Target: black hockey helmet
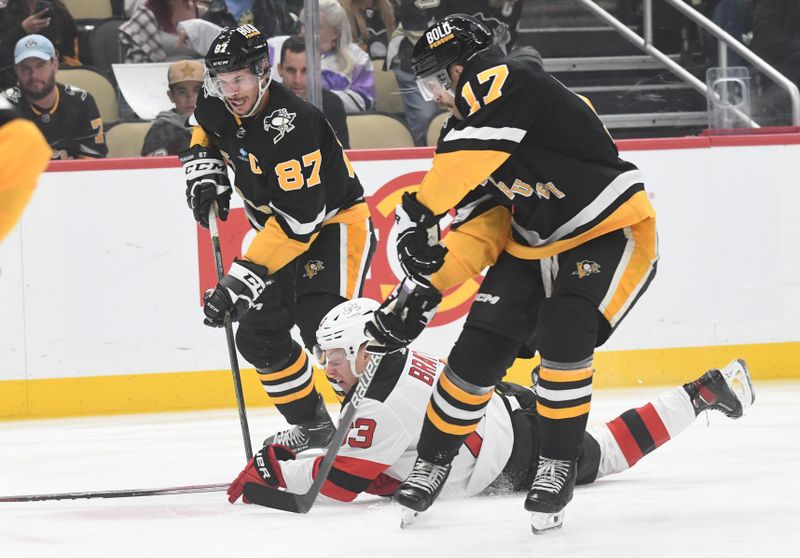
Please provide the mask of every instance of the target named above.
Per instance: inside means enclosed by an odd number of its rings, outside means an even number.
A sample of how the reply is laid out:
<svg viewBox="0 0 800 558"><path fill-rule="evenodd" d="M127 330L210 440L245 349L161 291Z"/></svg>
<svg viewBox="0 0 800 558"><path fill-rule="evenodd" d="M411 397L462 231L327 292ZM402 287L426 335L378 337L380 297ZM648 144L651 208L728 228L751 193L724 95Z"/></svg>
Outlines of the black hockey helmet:
<svg viewBox="0 0 800 558"><path fill-rule="evenodd" d="M271 81L271 72L269 60L269 48L265 37L258 29L248 23L235 28L225 27L212 42L204 60L206 68L204 76L204 88L207 95L222 99L227 109L237 117L251 117L259 110L262 99ZM245 114L240 114L231 106L228 96L240 89L246 89L258 86L258 95L252 108ZM218 75L249 68L253 76L240 76L234 79L231 84Z"/></svg>
<svg viewBox="0 0 800 558"><path fill-rule="evenodd" d="M238 27L225 27L212 42L204 60L206 68L210 76L215 76L220 73L230 72L250 67L253 73L260 76L264 73L264 68L269 66L268 44L265 37L254 25L246 24Z"/></svg>
<svg viewBox="0 0 800 558"><path fill-rule="evenodd" d="M412 70L417 77L424 77L446 69L452 64L458 62L464 62L477 53L492 45L493 37L492 33L486 25L474 17L466 14L451 14L437 21L426 30L415 44L411 57Z"/></svg>

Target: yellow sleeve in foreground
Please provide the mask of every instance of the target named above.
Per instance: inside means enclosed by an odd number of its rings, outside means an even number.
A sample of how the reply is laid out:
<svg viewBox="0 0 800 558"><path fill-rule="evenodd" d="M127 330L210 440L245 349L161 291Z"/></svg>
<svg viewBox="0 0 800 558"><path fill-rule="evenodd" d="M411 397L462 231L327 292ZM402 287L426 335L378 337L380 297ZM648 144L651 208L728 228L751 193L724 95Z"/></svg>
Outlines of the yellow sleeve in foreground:
<svg viewBox="0 0 800 558"><path fill-rule="evenodd" d="M508 159L510 153L499 151L483 150L438 153L434 155L432 166L424 178L417 194L417 200L437 215L444 213L454 207L469 192L481 184L499 167Z"/></svg>
<svg viewBox="0 0 800 558"><path fill-rule="evenodd" d="M299 255L307 251L311 244L316 238L319 233L314 233L307 243L302 242L288 238L274 217L267 221L265 228L257 233L244 256L244 258L252 262L266 267L270 273L274 273L293 260Z"/></svg>
<svg viewBox="0 0 800 558"><path fill-rule="evenodd" d="M32 122L20 119L15 119L0 128L0 241L4 238L17 222L30 198L41 174L48 165L52 152L44 137Z"/></svg>
<svg viewBox="0 0 800 558"><path fill-rule="evenodd" d="M504 248L510 233L511 213L506 207L498 206L460 225L458 229L449 232L443 240L448 249L443 267L431 277L431 282L440 292L457 285L478 274L486 267L494 264Z"/></svg>

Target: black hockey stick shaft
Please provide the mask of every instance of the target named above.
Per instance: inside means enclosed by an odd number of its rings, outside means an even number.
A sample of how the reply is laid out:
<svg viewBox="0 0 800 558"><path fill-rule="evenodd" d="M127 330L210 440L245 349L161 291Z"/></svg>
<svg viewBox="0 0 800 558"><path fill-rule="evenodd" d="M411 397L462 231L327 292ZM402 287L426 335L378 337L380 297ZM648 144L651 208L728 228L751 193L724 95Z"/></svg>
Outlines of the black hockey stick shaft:
<svg viewBox="0 0 800 558"><path fill-rule="evenodd" d="M382 360L385 353L372 353L354 389L354 394L339 419L339 424L325 454L310 488L305 494L297 494L273 489L266 486L254 483L247 483L244 487L244 495L253 503L272 508L297 513L307 513L311 508L318 497L344 441L350 430L350 425L361 403ZM405 305L408 296L413 289L413 284L406 291L406 283L402 283L404 287L400 292L394 308L394 313L399 313Z"/></svg>
<svg viewBox="0 0 800 558"><path fill-rule="evenodd" d="M186 494L226 491L229 483L193 485L153 489L128 489L101 491L69 492L60 493L29 495L5 496L0 498L0 502L22 502L47 501L102 498L117 498L151 496Z"/></svg>
<svg viewBox="0 0 800 558"><path fill-rule="evenodd" d="M229 312L225 312L224 327L226 335L226 339L239 416L246 456L248 462L253 456L251 441L239 366L234 337L231 317ZM217 277L219 282L225 275L221 250L217 217L217 206L216 202L210 205L208 220Z"/></svg>

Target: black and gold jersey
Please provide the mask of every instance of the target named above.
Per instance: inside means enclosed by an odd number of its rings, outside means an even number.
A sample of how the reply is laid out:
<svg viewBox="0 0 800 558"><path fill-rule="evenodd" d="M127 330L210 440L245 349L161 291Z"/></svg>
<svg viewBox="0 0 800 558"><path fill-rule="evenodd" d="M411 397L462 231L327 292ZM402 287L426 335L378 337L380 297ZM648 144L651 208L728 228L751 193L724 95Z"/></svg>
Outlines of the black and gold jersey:
<svg viewBox="0 0 800 558"><path fill-rule="evenodd" d="M44 110L29 101L18 87L7 89L3 94L10 102L16 105L23 117L34 122L47 140L53 151L52 159L103 158L107 156L108 150L105 142L103 122L94 99L88 92L73 86L56 83L56 101L50 109Z"/></svg>
<svg viewBox="0 0 800 558"><path fill-rule="evenodd" d="M272 82L269 87L269 99L266 106L257 116L239 119L228 111L221 100L201 93L193 116L197 124L192 139L192 145L211 145L218 148L235 173L234 186L243 199L247 216L253 227L259 231L244 257L275 272L306 250L324 225L330 223L355 223L368 217L369 211L363 200L363 189L334 132L320 111L278 83Z"/></svg>
<svg viewBox="0 0 800 558"><path fill-rule="evenodd" d="M524 51L505 56L497 46L477 54L465 64L457 86L456 105L463 119L450 118L441 132L432 166L422 183L417 199L438 215L455 206L471 191L477 188L511 212L511 235L504 249L519 258L538 259L552 256L596 237L655 216L644 188L642 174L633 164L620 158L616 146L591 106L547 73Z"/></svg>

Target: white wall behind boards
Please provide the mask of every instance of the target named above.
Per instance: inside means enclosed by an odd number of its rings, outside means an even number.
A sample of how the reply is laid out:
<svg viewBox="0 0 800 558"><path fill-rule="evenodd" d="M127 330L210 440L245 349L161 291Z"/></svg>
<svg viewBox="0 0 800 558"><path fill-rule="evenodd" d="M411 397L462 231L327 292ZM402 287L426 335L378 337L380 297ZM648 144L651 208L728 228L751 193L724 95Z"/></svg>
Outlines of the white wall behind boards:
<svg viewBox="0 0 800 558"><path fill-rule="evenodd" d="M223 332L203 326L199 297L200 287L198 233L185 199L182 172L177 165L171 168L46 172L19 226L0 247L0 380L11 380L226 369L228 365ZM800 240L799 207L800 145L747 146L622 152L643 170L658 217L661 263L654 283L605 348L615 350L800 341L800 267L796 255ZM378 192L384 208L393 201L390 193L416 182L429 163L427 150L416 159L354 160L354 165L369 195ZM452 344L461 320L452 320L467 307L453 296L446 325L428 329L419 342L420 348L442 353ZM385 263L393 256L379 253L370 279L374 286L395 281ZM384 242L389 235L382 215L379 234ZM242 207L235 195L233 207Z"/></svg>

